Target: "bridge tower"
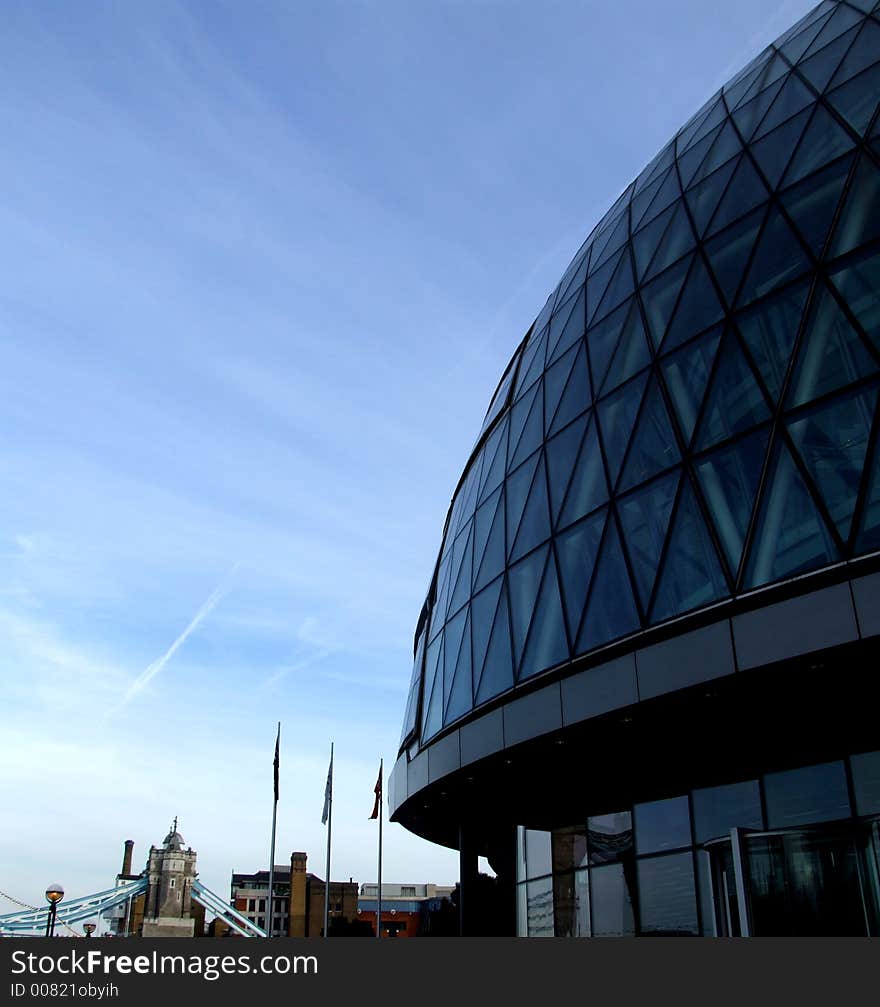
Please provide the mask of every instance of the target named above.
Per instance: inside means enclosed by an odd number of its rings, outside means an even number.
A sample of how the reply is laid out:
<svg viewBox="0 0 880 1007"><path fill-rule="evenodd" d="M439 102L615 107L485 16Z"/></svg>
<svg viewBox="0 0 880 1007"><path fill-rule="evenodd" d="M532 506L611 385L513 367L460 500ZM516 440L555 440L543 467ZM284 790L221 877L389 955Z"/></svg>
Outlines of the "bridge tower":
<svg viewBox="0 0 880 1007"><path fill-rule="evenodd" d="M192 903L192 886L196 876L196 852L190 848L184 849L184 839L177 830L177 817L174 821L161 847L151 846L147 869L149 885L147 892L144 918L141 933L142 937L194 937L195 922L191 915Z"/></svg>

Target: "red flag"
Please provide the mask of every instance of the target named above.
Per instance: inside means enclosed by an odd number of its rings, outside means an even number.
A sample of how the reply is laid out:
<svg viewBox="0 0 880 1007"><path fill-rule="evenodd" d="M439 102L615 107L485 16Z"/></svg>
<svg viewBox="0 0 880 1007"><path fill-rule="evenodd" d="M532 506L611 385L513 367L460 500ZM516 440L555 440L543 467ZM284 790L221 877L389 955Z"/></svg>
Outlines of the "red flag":
<svg viewBox="0 0 880 1007"><path fill-rule="evenodd" d="M382 797L382 766L380 762L379 774L374 789L375 799L373 809L369 819L377 819L379 816Z"/></svg>

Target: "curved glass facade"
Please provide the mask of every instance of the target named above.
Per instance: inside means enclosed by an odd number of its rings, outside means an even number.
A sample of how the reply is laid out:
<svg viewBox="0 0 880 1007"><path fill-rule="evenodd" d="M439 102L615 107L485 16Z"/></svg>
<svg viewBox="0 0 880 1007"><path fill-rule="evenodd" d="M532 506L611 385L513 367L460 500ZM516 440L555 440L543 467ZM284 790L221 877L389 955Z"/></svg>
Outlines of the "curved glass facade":
<svg viewBox="0 0 880 1007"><path fill-rule="evenodd" d="M655 625L782 580L880 549L880 450L877 440L880 375L880 125L880 4L826 0L757 57L701 109L627 188L580 249L506 368L450 507L439 557L416 633L415 662L401 741L424 741L524 680Z"/></svg>

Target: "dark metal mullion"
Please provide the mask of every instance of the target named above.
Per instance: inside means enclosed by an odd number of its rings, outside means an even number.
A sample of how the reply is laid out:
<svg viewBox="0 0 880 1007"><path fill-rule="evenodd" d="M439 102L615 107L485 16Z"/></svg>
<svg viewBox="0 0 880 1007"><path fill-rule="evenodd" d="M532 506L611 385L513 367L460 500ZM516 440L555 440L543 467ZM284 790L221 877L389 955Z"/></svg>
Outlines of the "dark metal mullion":
<svg viewBox="0 0 880 1007"><path fill-rule="evenodd" d="M801 418L828 405L837 398L850 394L859 394L867 388L878 382L878 373L874 372L860 377L846 385L833 389L810 401L784 411L784 418L787 423Z"/></svg>
<svg viewBox="0 0 880 1007"><path fill-rule="evenodd" d="M875 405L874 416L866 447L865 460L862 470L855 506L853 512L846 553L848 557L854 554L856 541L859 534L861 524L868 499L868 494L871 486L872 470L871 462L877 450L877 443L880 436L880 394Z"/></svg>

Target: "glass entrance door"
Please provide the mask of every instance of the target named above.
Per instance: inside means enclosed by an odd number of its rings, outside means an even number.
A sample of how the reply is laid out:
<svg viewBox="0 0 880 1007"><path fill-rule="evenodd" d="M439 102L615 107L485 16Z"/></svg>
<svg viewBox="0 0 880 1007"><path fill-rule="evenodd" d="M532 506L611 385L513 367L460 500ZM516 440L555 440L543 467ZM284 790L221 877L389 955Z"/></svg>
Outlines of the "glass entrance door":
<svg viewBox="0 0 880 1007"><path fill-rule="evenodd" d="M880 920L878 892L880 833L876 822L866 826L837 825L767 832L748 832L733 828L730 837L707 843L701 855L709 859L702 875L711 886L711 901L714 911L714 932L719 936L868 936L880 934Z"/></svg>

